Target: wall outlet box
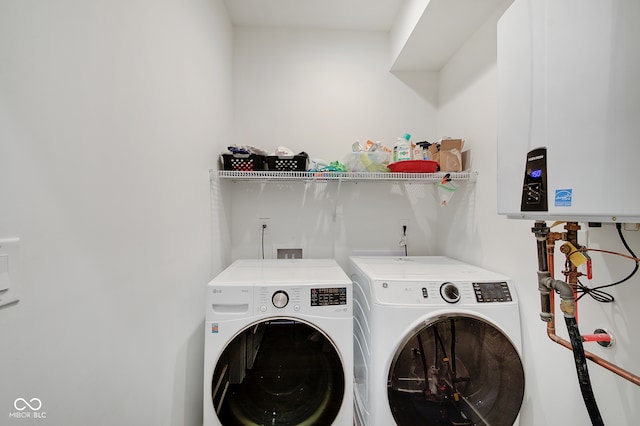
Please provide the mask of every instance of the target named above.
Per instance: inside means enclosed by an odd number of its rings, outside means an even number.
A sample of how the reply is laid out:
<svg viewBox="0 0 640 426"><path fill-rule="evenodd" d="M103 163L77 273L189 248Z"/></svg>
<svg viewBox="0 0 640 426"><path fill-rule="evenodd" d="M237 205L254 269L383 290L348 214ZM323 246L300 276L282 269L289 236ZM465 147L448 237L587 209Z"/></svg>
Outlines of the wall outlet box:
<svg viewBox="0 0 640 426"><path fill-rule="evenodd" d="M260 218L258 219L259 231L265 235L270 234L271 232L271 223L270 218Z"/></svg>
<svg viewBox="0 0 640 426"><path fill-rule="evenodd" d="M303 252L302 248L277 248L277 259L302 259L303 257Z"/></svg>

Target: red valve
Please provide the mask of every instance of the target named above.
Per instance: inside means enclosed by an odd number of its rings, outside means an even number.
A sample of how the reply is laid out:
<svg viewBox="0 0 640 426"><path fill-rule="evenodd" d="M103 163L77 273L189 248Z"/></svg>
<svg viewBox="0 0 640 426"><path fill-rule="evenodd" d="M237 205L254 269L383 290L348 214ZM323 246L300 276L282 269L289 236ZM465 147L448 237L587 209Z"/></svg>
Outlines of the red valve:
<svg viewBox="0 0 640 426"><path fill-rule="evenodd" d="M587 261L586 265L587 271L587 277L590 281L592 278L592 263L591 258L587 256Z"/></svg>

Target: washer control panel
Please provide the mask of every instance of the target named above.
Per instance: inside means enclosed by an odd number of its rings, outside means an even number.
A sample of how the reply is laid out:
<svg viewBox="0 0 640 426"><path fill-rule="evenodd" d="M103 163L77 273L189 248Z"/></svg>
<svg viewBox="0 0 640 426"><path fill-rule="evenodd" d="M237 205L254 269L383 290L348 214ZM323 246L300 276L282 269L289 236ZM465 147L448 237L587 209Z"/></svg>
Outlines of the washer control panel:
<svg viewBox="0 0 640 426"><path fill-rule="evenodd" d="M310 288L310 306L322 306L343 305L347 304L347 287L331 287L329 288Z"/></svg>
<svg viewBox="0 0 640 426"><path fill-rule="evenodd" d="M257 287L255 305L258 313L279 313L285 311L299 312L303 303L302 290L298 287L275 288L267 287Z"/></svg>
<svg viewBox="0 0 640 426"><path fill-rule="evenodd" d="M473 287L476 299L480 303L503 302L512 302L512 297L507 282L486 282L480 283L474 282Z"/></svg>
<svg viewBox="0 0 640 426"><path fill-rule="evenodd" d="M281 315L311 313L316 314L346 315L351 309L351 298L352 290L350 286L327 286L323 287L317 286L284 286L280 287L270 286L256 287L253 312L260 314L270 314Z"/></svg>

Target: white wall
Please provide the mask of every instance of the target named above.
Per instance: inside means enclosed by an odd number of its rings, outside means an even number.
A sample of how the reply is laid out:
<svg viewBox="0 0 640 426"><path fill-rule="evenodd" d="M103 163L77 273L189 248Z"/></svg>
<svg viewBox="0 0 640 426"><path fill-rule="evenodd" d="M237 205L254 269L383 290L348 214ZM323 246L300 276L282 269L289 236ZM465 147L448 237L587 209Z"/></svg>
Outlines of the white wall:
<svg viewBox="0 0 640 426"><path fill-rule="evenodd" d="M311 255L345 259L352 249L398 250L400 218L408 218L410 254L447 254L511 275L518 285L522 311L527 390L521 425L588 424L568 351L547 340L538 313L535 248L529 222L509 221L496 215L495 19L489 20L437 77L426 73L410 73L412 88L388 72L389 45L385 34L375 33L238 29L232 58L232 30L221 1L62 1L0 0L0 237L21 237L21 302L0 310L0 414L3 424L35 424L27 419L10 420L15 398L40 398L49 424L200 424L202 409L202 285L234 257L258 257L260 242L257 219L268 215L272 228L266 243L303 244ZM472 191L465 186L446 210L436 208L431 185L343 184L338 198L336 185L217 183L210 187L207 173L215 155L230 143L250 143L271 149L281 144L328 160L341 159L355 139L390 142L406 130L428 141L446 135L465 138L479 179ZM617 301L609 306L581 301L580 323L584 333L598 327L611 329L619 340L611 351L587 343L587 348L634 372L640 371L637 334L639 293L637 278L611 290ZM638 388L590 364L596 395L606 424L634 424L640 413ZM592 254L597 283L607 283L625 275L633 266L630 261ZM611 226L589 231L590 246L624 251ZM640 252L640 233L626 232L629 244Z"/></svg>
<svg viewBox="0 0 640 426"><path fill-rule="evenodd" d="M271 152L278 146L287 146L295 152L306 151L310 157L342 162L356 140L363 143L368 139L392 146L398 137L409 131L416 141L437 139L435 120L436 74L420 73L421 81L418 92L407 85L416 79L416 73L402 74L403 80L389 73L389 48L387 34L379 32L322 31L318 30L277 30L239 27L234 30L234 143L258 146ZM274 246L300 246L309 257L335 257L343 264L353 249L400 250L401 219L407 219L410 250L416 254L427 254L433 250L435 241L433 192L432 185L360 184L344 183L338 192L337 184L253 184L224 182L225 188L232 196L232 258L260 257L261 236L258 219L266 216L272 221L265 239L265 257L272 257Z"/></svg>
<svg viewBox="0 0 640 426"><path fill-rule="evenodd" d="M426 100L389 73L388 40L386 33L378 32L267 29L240 27L234 33L234 114L235 137L233 142L240 144L251 144L272 150L278 146L285 145L296 151L306 151L314 158L319 157L328 160L341 160L356 139L364 143L368 139L392 145L397 137L409 131L419 140L435 137L435 76L432 76L430 98Z"/></svg>
<svg viewBox="0 0 640 426"><path fill-rule="evenodd" d="M438 133L465 138L472 158L472 168L480 172L474 196L452 200L454 215L441 215L439 219L440 228L449 231L440 234L439 245L444 253L506 274L514 278L521 302L526 388L525 400L521 416L521 425L582 425L590 423L579 389L571 352L552 342L546 337L546 325L539 318L540 305L537 287L536 243L530 229L534 222L510 220L496 214L497 194L501 187L496 175L497 106L496 91L496 20L500 14L498 10L439 73ZM582 333L591 333L597 328L610 329L618 338L614 349L603 349L595 343L585 343L586 349L636 374L640 373L638 332L632 324L638 324L640 316L636 307L640 297L639 276L628 282L608 290L617 300L612 304L599 304L585 296L579 303L579 324ZM599 408L606 424L636 424L639 413L640 388L589 362L588 366ZM633 270L634 262L613 256L593 253L594 281L581 280L590 286L613 283ZM599 229L588 229L588 246L626 253L612 224ZM625 232L627 241L637 254L640 250L640 232ZM560 310L556 307L557 334L568 338Z"/></svg>
<svg viewBox="0 0 640 426"><path fill-rule="evenodd" d="M338 160L354 139L390 140L413 124L429 126L413 134L436 139L442 136L463 137L470 152L470 167L480 172L477 184L463 186L446 209L437 208L433 187L427 185L343 184L338 198L336 186L320 184L222 183L223 191L231 198L232 258L261 256L259 218L269 216L271 231L265 237L266 257L273 256L273 245L301 245L311 257L334 257L344 265L351 249L398 250L397 218L410 216L409 241L412 254L445 254L513 276L520 297L527 390L521 416L521 425L589 424L588 417L580 394L571 353L546 338L545 325L539 318L536 251L530 222L508 220L496 213L498 183L496 175L496 21L508 0L443 68L437 79L438 101L434 101L433 75L413 72L410 87L428 104L418 107L422 118L399 126L393 121L393 111L381 112L367 106L374 105L351 96L376 96L368 90L354 91L349 85L375 78L386 83L373 89L397 92L394 96L412 97L398 81L390 80L385 60L368 61L385 41L362 45L367 40L373 41L377 34L236 29L235 60L235 126L237 143L251 143L271 149L281 144L309 152L312 156ZM639 349L633 324L638 324L638 313L632 309L640 296L636 279L610 290L617 303L604 305L584 298L580 303L580 331L588 334L596 328L609 328L619 339L614 349L605 349L589 342L585 348L634 372L640 371L636 355ZM638 416L638 388L593 364L588 363L597 400L606 424L632 424ZM624 276L634 267L632 262L593 253L595 278L591 285L607 284ZM590 245L625 252L612 227L608 225L599 230L588 230ZM628 242L640 252L640 233L626 232ZM562 316L557 317L558 334L566 337ZM407 104L406 100L375 104L380 107ZM357 68L366 63L377 63L379 67ZM375 227L368 224L364 218L374 218ZM342 69L339 80L333 74L337 68ZM345 94L343 102L336 101L337 94Z"/></svg>
<svg viewBox="0 0 640 426"><path fill-rule="evenodd" d="M47 424L70 425L155 424L197 425L202 422L203 305L204 285L224 261L220 242L210 240L211 216L208 169L213 166L222 140L229 140L231 115L231 26L221 0L155 1L133 0L60 1L0 0L0 236L21 238L21 302L0 310L0 424L37 424L35 420L10 418L16 398L40 398ZM214 228L225 216L214 214Z"/></svg>

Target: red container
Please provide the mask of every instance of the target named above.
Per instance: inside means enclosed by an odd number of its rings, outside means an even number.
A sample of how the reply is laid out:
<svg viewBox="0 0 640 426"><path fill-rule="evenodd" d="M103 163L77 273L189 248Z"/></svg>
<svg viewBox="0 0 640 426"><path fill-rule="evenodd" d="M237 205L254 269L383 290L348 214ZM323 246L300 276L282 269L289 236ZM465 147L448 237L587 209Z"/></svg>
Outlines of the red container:
<svg viewBox="0 0 640 426"><path fill-rule="evenodd" d="M431 160L405 160L391 163L387 166L391 172L404 173L435 173L438 168L438 162Z"/></svg>

